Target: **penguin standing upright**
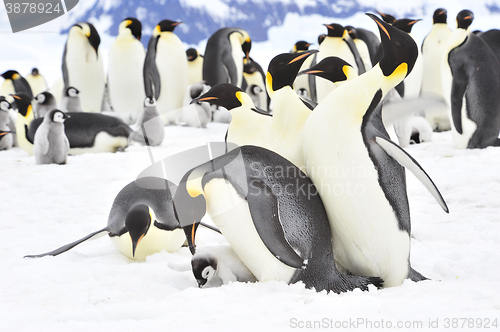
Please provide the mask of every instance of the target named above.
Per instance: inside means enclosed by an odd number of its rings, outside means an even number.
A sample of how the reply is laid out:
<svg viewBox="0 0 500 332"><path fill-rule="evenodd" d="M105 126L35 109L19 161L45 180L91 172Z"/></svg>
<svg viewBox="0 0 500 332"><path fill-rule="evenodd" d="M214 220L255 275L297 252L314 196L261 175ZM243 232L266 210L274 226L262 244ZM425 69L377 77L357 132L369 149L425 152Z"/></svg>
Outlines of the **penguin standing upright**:
<svg viewBox="0 0 500 332"><path fill-rule="evenodd" d="M447 11L442 8L437 8L433 15L433 24L431 30L422 42L423 73L421 91L421 96L435 96L444 98L441 77L441 72L442 58L445 51L447 43L452 34L447 24ZM430 124L433 130L440 131L450 130L450 123L447 110L445 109L441 112L435 112L428 114L426 112L426 118Z"/></svg>
<svg viewBox="0 0 500 332"><path fill-rule="evenodd" d="M410 218L404 169L399 163L407 167L422 181L447 212L446 204L430 179L417 163L389 138L382 122L380 103L391 89L401 82L411 71L418 55L418 49L412 37L406 33L384 22L374 15L368 14L378 25L383 47L384 55L380 62L369 71L339 86L320 103L310 115L304 129L304 155L307 162L307 173L317 188L325 207L331 227L332 244L337 266L340 270L353 275L363 275L378 276L384 280L384 287L398 286L408 277L418 281L425 278L410 268Z"/></svg>
<svg viewBox="0 0 500 332"><path fill-rule="evenodd" d="M18 112L15 124L16 124L16 133L18 145L25 151L29 154L33 156L33 140L34 134L30 137L29 133L29 129L30 125L34 119L34 114L33 109L31 103L31 98L25 94L21 93L13 95L12 96L15 100L15 104Z"/></svg>
<svg viewBox="0 0 500 332"><path fill-rule="evenodd" d="M5 96L12 94L22 93L27 95L29 98L33 98L33 94L30 86L27 80L23 77L15 70L9 70L5 72L1 75L5 79L0 89L0 95Z"/></svg>
<svg viewBox="0 0 500 332"><path fill-rule="evenodd" d="M64 112L83 112L81 105L80 93L79 90L74 87L67 87L61 100L59 104L59 109Z"/></svg>
<svg viewBox="0 0 500 332"><path fill-rule="evenodd" d="M70 146L64 131L64 123L65 119L70 117L65 113L55 109L50 111L46 114L42 123L37 130L34 139L34 147L33 149L37 164L66 164L66 162Z"/></svg>
<svg viewBox="0 0 500 332"><path fill-rule="evenodd" d="M58 255L71 249L82 242L108 234L114 246L124 255L131 259L144 260L147 256L161 251L174 252L178 250L185 241L185 236L174 215L172 197L175 193L176 186L167 180L153 177L144 177L132 182L125 186L117 195L113 203L109 214L107 226L100 230L93 232L81 239L63 246L53 251L42 254L24 256L30 258Z"/></svg>
<svg viewBox="0 0 500 332"><path fill-rule="evenodd" d="M67 41L65 46L62 63L62 70L65 90L69 87L74 87L80 91L81 106L83 111L97 113L101 112L105 90L105 78L102 55L100 53L99 46L101 41L98 32L92 24L87 22L75 24L70 28Z"/></svg>
<svg viewBox="0 0 500 332"><path fill-rule="evenodd" d="M203 74L202 76L203 68L203 57L197 50L193 48L186 49L186 54L188 62L188 86L199 82L203 80Z"/></svg>
<svg viewBox="0 0 500 332"><path fill-rule="evenodd" d="M356 48L358 51L364 66L365 70L366 71L367 71L372 68L372 62L370 52L368 46L365 41L359 38L358 33L358 29L357 29L352 26L345 26L345 28L356 46Z"/></svg>
<svg viewBox="0 0 500 332"><path fill-rule="evenodd" d="M359 75L364 72L364 65L361 69L362 61L360 55L351 39L348 36L348 32L342 25L333 23L331 24L325 24L328 30L328 35L318 48L319 52L317 56L317 63L329 56L336 56L341 58L346 61L357 70ZM332 83L326 80L320 78L316 80L317 101L320 102L335 88Z"/></svg>
<svg viewBox="0 0 500 332"><path fill-rule="evenodd" d="M182 114L179 120L179 123L192 127L197 127L206 128L206 126L210 121L212 117L212 110L209 103L204 102L200 102L192 103L192 100L209 91L210 87L202 81L198 82L188 86L184 97Z"/></svg>
<svg viewBox="0 0 500 332"><path fill-rule="evenodd" d="M33 106L36 119L37 118L44 117L46 113L47 113L52 110L57 108L57 102L54 96L49 92L45 91L46 92L39 93L35 98L35 105Z"/></svg>
<svg viewBox="0 0 500 332"><path fill-rule="evenodd" d="M272 151L257 146L243 146L188 171L181 181L174 197L174 206L178 220L185 233L192 255L196 252L194 244L198 225L202 217L207 213L244 264L260 282L273 280L286 282L291 284L302 281L306 288L313 288L318 292L324 290L339 293L359 288L366 290L369 284L380 286L382 281L378 278L369 278L342 274L336 268L332 250L327 217L321 199L309 178L290 162Z"/></svg>
<svg viewBox="0 0 500 332"><path fill-rule="evenodd" d="M143 111L139 115L136 125L136 129L134 132L135 137L134 140L138 141L145 145L152 146L157 146L163 143L165 126L156 108L156 100L150 100L147 96L144 101L144 107Z"/></svg>
<svg viewBox="0 0 500 332"><path fill-rule="evenodd" d="M313 100L315 94L311 90L316 87L312 88L310 84L310 77L306 76L296 76L293 86L295 90L301 97ZM298 53L303 52L309 50L311 44L305 41L297 41L294 45L290 53ZM300 70L301 71L305 70L309 68L313 65L313 61L316 55L315 55L306 59L303 64Z"/></svg>
<svg viewBox="0 0 500 332"><path fill-rule="evenodd" d="M247 85L246 93L251 97L254 102L255 106L265 111L265 112L269 112L269 107L270 99L266 91L265 82L265 75L261 66L255 61L251 58L243 58L244 64L243 75Z"/></svg>
<svg viewBox="0 0 500 332"><path fill-rule="evenodd" d="M34 96L36 96L41 93L47 91L47 86L46 82L44 78L39 72L38 68L33 68L31 72L27 77L26 75L26 80L29 84L31 89Z"/></svg>
<svg viewBox="0 0 500 332"><path fill-rule="evenodd" d="M131 124L135 122L139 114L142 110L145 97L144 87L143 72L144 61L146 53L144 47L141 42L142 30L142 25L140 21L134 18L127 18L120 23L119 28L118 35L109 50L108 86L110 102L113 109L126 123Z"/></svg>
<svg viewBox="0 0 500 332"><path fill-rule="evenodd" d="M9 123L10 119L10 115L9 112L11 108L11 105L3 96L0 100L0 130L3 134L0 138L0 150L4 150L9 149L13 146L13 135L10 131Z"/></svg>
<svg viewBox="0 0 500 332"><path fill-rule="evenodd" d="M181 41L173 32L175 28L183 22L176 22L169 20L162 20L155 28L149 43L146 58L144 65L144 85L146 96L151 100L154 98L157 102L157 109L165 124L176 124L179 117L182 111L182 105L184 96L188 83L188 68L187 61L183 45Z"/></svg>
<svg viewBox="0 0 500 332"><path fill-rule="evenodd" d="M204 54L203 71L203 80L212 87L221 83L230 83L244 89L243 84L243 65L242 52L248 60L251 47L251 40L249 35L245 30L237 28L222 28L215 32L208 40Z"/></svg>
<svg viewBox="0 0 500 332"><path fill-rule="evenodd" d="M498 91L500 87L500 63L496 55L484 40L472 33L468 33L468 29L473 20L473 13L467 10L462 10L457 16L458 28L449 40L447 56L445 60L452 75L451 88L447 90L450 94L451 117L453 141L458 148L484 148L490 146L500 146L499 134L500 130L500 95Z"/></svg>

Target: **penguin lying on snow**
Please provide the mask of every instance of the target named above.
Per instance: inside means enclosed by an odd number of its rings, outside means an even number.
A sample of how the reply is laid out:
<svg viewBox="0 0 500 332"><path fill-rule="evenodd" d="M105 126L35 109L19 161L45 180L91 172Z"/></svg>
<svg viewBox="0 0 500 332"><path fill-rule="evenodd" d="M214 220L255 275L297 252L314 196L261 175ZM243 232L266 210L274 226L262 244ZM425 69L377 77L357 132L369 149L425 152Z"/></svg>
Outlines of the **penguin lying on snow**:
<svg viewBox="0 0 500 332"><path fill-rule="evenodd" d="M338 293L360 288L366 291L371 283L380 287L383 281L378 278L353 276L342 274L336 269L327 217L321 200L312 182L296 166L272 151L254 146L243 146L197 167L185 174L174 197L174 207L179 221L185 232L191 252L195 254L194 244L197 227L204 214L208 212L212 220L220 230L243 263L259 281L277 280L292 283L302 281L307 288L313 288L317 291L327 290Z"/></svg>
<svg viewBox="0 0 500 332"><path fill-rule="evenodd" d="M34 137L34 147L33 149L37 164L66 164L69 148L70 148L68 140L64 132L64 121L70 116L59 110L55 109L47 113L37 131Z"/></svg>

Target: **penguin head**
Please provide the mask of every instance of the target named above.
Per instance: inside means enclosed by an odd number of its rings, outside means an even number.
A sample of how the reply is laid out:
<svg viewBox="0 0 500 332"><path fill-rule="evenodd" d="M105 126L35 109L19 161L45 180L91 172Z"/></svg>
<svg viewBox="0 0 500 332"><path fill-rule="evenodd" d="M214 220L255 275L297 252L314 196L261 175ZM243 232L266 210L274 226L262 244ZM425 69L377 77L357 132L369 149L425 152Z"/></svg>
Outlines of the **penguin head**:
<svg viewBox="0 0 500 332"><path fill-rule="evenodd" d="M291 53L295 53L305 51L307 51L311 45L311 44L307 42L302 40L295 43L292 49Z"/></svg>
<svg viewBox="0 0 500 332"><path fill-rule="evenodd" d="M260 86L253 84L249 87L249 91L254 95L257 95L261 93L262 92L263 92L262 88Z"/></svg>
<svg viewBox="0 0 500 332"><path fill-rule="evenodd" d="M258 71L258 69L255 63L255 62L248 60L249 61L245 61L246 60L245 58L244 62L243 72L248 74L252 74Z"/></svg>
<svg viewBox="0 0 500 332"><path fill-rule="evenodd" d="M18 110L19 114L26 118L32 114L32 111L31 98L27 95L23 93L20 93L16 94L12 94L11 96L15 99L15 103L16 107Z"/></svg>
<svg viewBox="0 0 500 332"><path fill-rule="evenodd" d="M136 18L128 17L121 22L119 26L119 33L131 33L136 39L140 41L142 36L142 26L141 22L137 19Z"/></svg>
<svg viewBox="0 0 500 332"><path fill-rule="evenodd" d="M348 63L344 60L338 57L331 56L325 58L315 65L306 70L302 71L297 75L309 74L321 77L326 79L334 83L348 80L358 76L356 70Z"/></svg>
<svg viewBox="0 0 500 332"><path fill-rule="evenodd" d="M345 28L342 25L334 23L330 23L332 24L325 24L323 25L327 27L327 36L330 37L343 37L345 32Z"/></svg>
<svg viewBox="0 0 500 332"><path fill-rule="evenodd" d="M437 9L436 9L433 15L433 22L434 24L439 23L447 24L447 10L443 8L439 8Z"/></svg>
<svg viewBox="0 0 500 332"><path fill-rule="evenodd" d="M472 11L468 10L463 10L458 13L456 18L457 22L457 26L460 30L461 29L467 30L472 23L474 18Z"/></svg>
<svg viewBox="0 0 500 332"><path fill-rule="evenodd" d="M378 11L376 12L381 16L383 21L389 24L393 24L394 21L396 21L396 18L393 16L389 14L382 13Z"/></svg>
<svg viewBox="0 0 500 332"><path fill-rule="evenodd" d="M211 104L223 107L230 111L233 109L243 106L247 106L251 108L255 107L251 99L243 90L236 86L232 84L228 83L222 83L216 85L204 94L197 98L193 99L191 103L207 102Z"/></svg>
<svg viewBox="0 0 500 332"><path fill-rule="evenodd" d="M20 78L21 76L17 71L13 70L9 70L0 75L1 76L5 79L8 80L16 80Z"/></svg>
<svg viewBox="0 0 500 332"><path fill-rule="evenodd" d="M191 259L191 264L193 273L198 283L199 288L202 288L209 280L213 278L217 271L218 261L217 263L217 258L209 254L205 253L201 253L197 252Z"/></svg>
<svg viewBox="0 0 500 332"><path fill-rule="evenodd" d="M35 99L39 105L40 104L43 105L48 104L52 101L55 101L55 99L53 95L49 92L46 91L39 94L35 97Z"/></svg>
<svg viewBox="0 0 500 332"><path fill-rule="evenodd" d="M12 105L4 98L6 97L0 96L0 111L3 111L8 112L12 107Z"/></svg>
<svg viewBox="0 0 500 332"><path fill-rule="evenodd" d="M97 56L98 54L98 50L101 40L99 35L94 25L88 22L81 22L83 23L78 23L72 26L71 30L70 28L70 34L72 30L73 31L77 32L82 35L86 37L88 39L89 43L96 53Z"/></svg>
<svg viewBox="0 0 500 332"><path fill-rule="evenodd" d="M244 42L242 45L242 50L245 55L245 57L248 61L249 57L249 54L251 49L252 43L250 38L248 37Z"/></svg>
<svg viewBox="0 0 500 332"><path fill-rule="evenodd" d="M383 56L379 63L380 68L384 76L389 77L393 76L395 80L404 79L412 70L418 55L418 49L414 40L409 34L398 29L389 24L386 23L376 16L368 13L367 15L375 21L378 26L381 38L381 42L383 50Z"/></svg>
<svg viewBox="0 0 500 332"><path fill-rule="evenodd" d="M398 19L392 23L393 26L407 33L411 33L411 32L413 25L419 21L421 20L419 19L415 20L407 19Z"/></svg>
<svg viewBox="0 0 500 332"><path fill-rule="evenodd" d="M352 26L345 26L345 28L347 31L349 35L353 40L358 38L358 35L356 29Z"/></svg>
<svg viewBox="0 0 500 332"><path fill-rule="evenodd" d="M142 239L147 233L151 225L155 219L154 211L144 204L137 204L131 208L128 212L126 216L125 222L125 226L128 232L132 242L132 254L135 258L135 253L137 246Z"/></svg>
<svg viewBox="0 0 500 332"><path fill-rule="evenodd" d="M183 23L184 22L177 22L166 19L167 20L162 20L155 28L153 32L153 35L156 36L160 35L163 32L173 32L175 28L179 25Z"/></svg>
<svg viewBox="0 0 500 332"><path fill-rule="evenodd" d="M56 123L64 123L65 120L70 117L69 115L57 109L55 109L50 111L49 111L44 118L44 121L50 121Z"/></svg>
<svg viewBox="0 0 500 332"><path fill-rule="evenodd" d="M317 50L309 50L298 53L282 53L273 58L269 64L268 71L266 77L266 88L270 96L276 91L284 87L289 86L293 89L293 83L304 61L311 55L318 52Z"/></svg>
<svg viewBox="0 0 500 332"><path fill-rule="evenodd" d="M65 92L65 96L68 97L75 98L79 96L79 90L74 87L68 87Z"/></svg>
<svg viewBox="0 0 500 332"><path fill-rule="evenodd" d="M326 34L320 34L318 37L318 45L319 45L323 42L326 37Z"/></svg>
<svg viewBox="0 0 500 332"><path fill-rule="evenodd" d="M40 75L39 74L39 70L37 68L33 68L31 74L31 75L36 76Z"/></svg>
<svg viewBox="0 0 500 332"><path fill-rule="evenodd" d="M187 60L191 62L192 61L196 60L199 55L198 51L197 50L193 48L189 48L186 52Z"/></svg>
<svg viewBox="0 0 500 332"><path fill-rule="evenodd" d="M156 99L153 97L146 97L144 101L144 107L155 107L156 105Z"/></svg>

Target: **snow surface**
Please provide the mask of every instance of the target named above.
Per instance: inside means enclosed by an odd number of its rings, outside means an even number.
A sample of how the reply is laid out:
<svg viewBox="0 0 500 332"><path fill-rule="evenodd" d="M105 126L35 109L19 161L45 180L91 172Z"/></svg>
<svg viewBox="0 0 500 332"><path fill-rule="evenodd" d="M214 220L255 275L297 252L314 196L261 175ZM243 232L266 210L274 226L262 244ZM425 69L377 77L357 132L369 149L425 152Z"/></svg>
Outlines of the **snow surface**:
<svg viewBox="0 0 500 332"><path fill-rule="evenodd" d="M434 134L432 142L407 147L407 151L418 160L435 182L449 206L450 214L444 213L428 192L412 175L408 175L408 192L411 208L413 233L411 259L414 268L433 280L417 283L406 281L401 287L366 292L356 291L339 295L305 289L302 284L288 285L280 281L250 284L234 283L217 288L199 289L190 270L178 271L180 267L189 266L190 254L185 247L174 253L162 252L151 256L144 262L133 261L120 254L106 237L86 242L59 256L24 260L23 255L46 252L82 237L105 226L111 205L117 193L151 163L147 148L137 145L130 146L124 153L69 156L67 165L35 165L35 158L18 148L0 152L0 235L0 331L195 331L277 331L300 330L300 324L333 322L333 327L325 323L322 330L333 330L337 322L352 330L391 324L421 322L423 328L408 329L417 331L430 329L429 322L438 320L440 331L445 329L446 318L475 318L500 321L500 305L498 279L500 272L500 171L500 149L491 147L483 150L457 150L453 144L450 132ZM15 68L25 76L36 65L52 85L60 76L60 61L66 37L58 35L55 28L39 27L44 32L0 33L0 72ZM273 55L288 51L298 39L313 41L325 28L320 24L335 22L368 28L375 31L374 23L361 13L348 20L289 14L281 27L269 29L269 41L253 45L252 55L265 68ZM212 140L223 141L227 125L210 123L206 129L166 127L163 145L152 148L155 161ZM453 18L460 9L469 8L476 14L472 29L488 29L497 27L498 14L481 17L484 2L447 1L437 3L421 2L411 8L425 8L428 15L438 6L448 8L450 27L454 27ZM222 236L201 228L198 234L198 247L226 243ZM420 41L430 27L431 19L427 18L415 26L414 36ZM113 37L101 36L105 56ZM404 8L403 1L387 1L387 8ZM5 13L0 11L0 30L5 26ZM447 330L472 330L461 322L459 328ZM204 50L203 41L197 48Z"/></svg>

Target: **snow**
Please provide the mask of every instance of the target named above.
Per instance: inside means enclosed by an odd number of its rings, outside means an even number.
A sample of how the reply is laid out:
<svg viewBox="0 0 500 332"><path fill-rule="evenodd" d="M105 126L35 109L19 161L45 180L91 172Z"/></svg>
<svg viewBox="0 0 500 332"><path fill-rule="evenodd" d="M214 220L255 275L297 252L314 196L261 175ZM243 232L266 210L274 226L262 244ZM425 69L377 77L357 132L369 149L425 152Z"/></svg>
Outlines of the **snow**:
<svg viewBox="0 0 500 332"><path fill-rule="evenodd" d="M147 148L134 144L122 153L88 154L68 157L68 165L36 165L34 157L17 148L0 152L0 190L3 194L0 200L0 322L4 331L135 331L139 330L276 331L301 330L309 325L328 330L344 326L344 330L364 329L371 330L375 327L419 324L407 330L426 330L438 323L439 330L446 329L446 319L465 318L500 320L498 276L500 272L500 171L500 149L458 150L453 144L450 132L434 134L432 142L409 146L407 150L424 168L439 188L450 209L450 214L444 213L426 189L409 172L407 177L412 219L412 241L411 260L414 268L432 280L416 283L407 280L402 286L382 290L356 291L339 295L305 289L302 284L288 285L284 282L234 283L217 288L200 289L188 267L191 256L187 247L173 253L162 252L148 257L145 262L133 261L120 254L106 237L86 242L59 256L24 260L23 255L43 253L78 239L105 226L111 205L117 193L151 163ZM66 37L53 32L56 28L39 27L45 33L29 31L13 35L4 31L6 21L0 12L0 41L2 48L0 72L15 68L25 76L36 64L52 85L60 76L60 61ZM342 20L315 15L304 18L290 13L281 27L270 28L270 41L253 44L252 55L265 69L273 55L288 51L297 40L315 41L324 28L321 24L335 22L375 29L373 22L363 14ZM166 126L163 145L151 149L155 161L210 141L223 141L227 125L210 123L207 129ZM444 1L437 5L448 8L450 27L457 12L467 7L476 13L472 29L489 29L497 26L498 15L482 12L483 3L469 4L465 2ZM199 247L226 243L220 235L200 227L197 237ZM421 41L430 25L434 4L425 3L426 19L415 26L414 36ZM404 8L402 1L390 1L381 9ZM113 39L109 36L102 36L104 55ZM472 330L460 321L458 330ZM54 27L59 23L55 21L46 25Z"/></svg>

